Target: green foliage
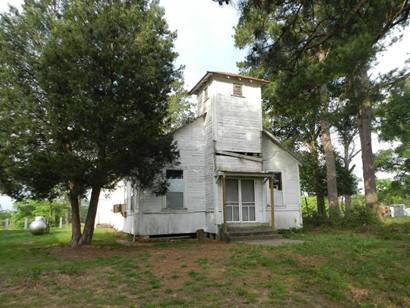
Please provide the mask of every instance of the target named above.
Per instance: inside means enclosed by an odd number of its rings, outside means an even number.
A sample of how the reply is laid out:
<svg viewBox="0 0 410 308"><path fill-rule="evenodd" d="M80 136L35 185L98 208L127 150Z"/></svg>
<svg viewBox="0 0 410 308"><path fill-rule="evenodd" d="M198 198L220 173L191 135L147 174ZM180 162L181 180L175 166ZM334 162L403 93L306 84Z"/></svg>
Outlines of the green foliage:
<svg viewBox="0 0 410 308"><path fill-rule="evenodd" d="M68 204L66 202L57 200L52 201L44 200L23 199L19 201L15 202L13 206L14 210L12 213L12 223L15 227L20 228L24 226L24 219L27 218L30 223L33 220L35 216L41 216L45 217L51 226L58 226L60 217L64 217L68 208Z"/></svg>
<svg viewBox="0 0 410 308"><path fill-rule="evenodd" d="M343 215L336 220L329 220L319 215L316 206L316 196L305 196L301 198L301 203L304 226L333 226L341 228L359 228L371 226L379 226L380 221L373 211L370 211L365 205L365 200L363 195L352 195L352 207L350 211L343 210ZM325 206L327 212L328 210L328 203L326 199Z"/></svg>
<svg viewBox="0 0 410 308"><path fill-rule="evenodd" d="M380 202L385 205L396 204L406 204L410 208L410 195L402 192L404 191L398 182L393 180L385 179L378 179L376 185L377 183L377 189Z"/></svg>
<svg viewBox="0 0 410 308"><path fill-rule="evenodd" d="M359 228L377 226L381 226L382 224L381 220L377 217L377 213L367 207L364 204L359 206L353 206L351 210L345 213L345 215L341 219L331 222L335 225L344 228Z"/></svg>
<svg viewBox="0 0 410 308"><path fill-rule="evenodd" d="M377 113L380 121L379 129L383 140L388 141L397 141L399 145L391 149L379 151L376 156L376 165L379 170L395 174L394 181L390 183L389 192L394 191L397 196L404 199L410 199L410 102L410 78L398 82L392 87L386 100L380 103Z"/></svg>
<svg viewBox="0 0 410 308"><path fill-rule="evenodd" d="M264 125L270 125L276 134L291 144L296 149L305 148L309 153L308 164L303 182L309 191L319 196L323 194L324 189L322 164L317 144L321 124L326 123L337 127L344 147L343 164L345 170L344 174L351 177L352 171L350 164L353 157L359 153L350 147L357 132L356 125L360 108L372 95L364 77L370 63L384 46L381 41L394 26L404 27L409 16L410 6L399 1L380 0L368 2L364 1L358 2L334 1L310 2L294 0L285 2L264 0L260 1L242 0L239 6L241 14L235 33L235 43L240 48L245 48L249 51L246 60L240 65L243 72L273 81L265 89L263 93L265 100L265 113L271 117L270 122L265 118ZM337 187L349 192L353 186L345 183ZM321 87L327 88L329 97L325 97L320 91ZM364 148L363 152L364 158L374 155ZM370 123L365 127L371 131ZM344 178L339 176L338 182Z"/></svg>
<svg viewBox="0 0 410 308"><path fill-rule="evenodd" d="M165 165L172 163L178 156L170 131L168 96L180 77L180 71L173 66L177 55L173 49L174 33L170 32L164 18L164 12L155 1L96 1L63 0L59 1L40 0L26 2L21 13L13 10L0 16L0 121L1 131L0 164L3 190L17 197L32 195L40 198L54 197L53 190L56 186L67 192L70 183L75 183L75 195L83 194L92 187L112 188L118 180L125 178L137 179L141 186L164 188L164 179L156 177Z"/></svg>
<svg viewBox="0 0 410 308"><path fill-rule="evenodd" d="M169 120L171 124L173 129L178 128L190 122L194 117L193 107L191 102L189 99L189 95L187 91L183 87L183 82L178 80L174 84L174 88L171 95L169 97L169 107L168 105Z"/></svg>
<svg viewBox="0 0 410 308"><path fill-rule="evenodd" d="M322 194L325 195L327 194L326 175L326 168L323 161L320 161L319 165L316 165L316 160L311 153L307 152L302 152L302 157L304 164L301 168L300 178L301 182L301 187L302 191L312 194L317 193L317 185L319 185ZM357 180L354 175L343 167L341 160L337 157L336 161L337 183L338 192L339 196L348 195L354 195L357 191Z"/></svg>
<svg viewBox="0 0 410 308"><path fill-rule="evenodd" d="M12 214L12 212L11 211L1 210L0 211L0 221L7 219L10 219Z"/></svg>

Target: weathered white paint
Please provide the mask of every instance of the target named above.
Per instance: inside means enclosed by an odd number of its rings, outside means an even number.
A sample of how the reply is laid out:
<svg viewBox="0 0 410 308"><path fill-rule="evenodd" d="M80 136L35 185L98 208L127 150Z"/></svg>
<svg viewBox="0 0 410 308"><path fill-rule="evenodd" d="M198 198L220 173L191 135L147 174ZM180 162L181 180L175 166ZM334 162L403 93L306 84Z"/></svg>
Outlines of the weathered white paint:
<svg viewBox="0 0 410 308"><path fill-rule="evenodd" d="M179 165L171 168L183 170L184 182L184 208L177 210L166 209L166 196L156 196L148 191L137 194L130 186L123 183L107 199L101 198L96 223L108 223L118 230L134 234L149 235L191 233L201 229L211 233L217 233L219 225L223 223L221 182L216 175L220 172L249 172L260 173L267 172L282 172L283 192L275 192L275 223L278 229L298 228L302 226L302 220L299 199L300 194L299 175L299 162L285 150L274 142L270 138L262 129L262 115L261 92L259 85L245 80L239 82L216 76L210 79L202 89L207 88L208 98L199 90L198 112L202 115L193 122L177 130L174 135L180 154ZM267 197L269 190L264 177L256 177L255 182L255 193L256 223L269 223L271 218L271 209ZM214 155L220 151L245 154L257 154L261 161L253 161L237 157ZM112 204L125 202L128 204L127 217L112 212ZM233 83L241 83L243 97L232 96Z"/></svg>
<svg viewBox="0 0 410 308"><path fill-rule="evenodd" d="M216 155L216 164L217 170L236 172L261 172L262 170L262 163L233 157L218 155Z"/></svg>

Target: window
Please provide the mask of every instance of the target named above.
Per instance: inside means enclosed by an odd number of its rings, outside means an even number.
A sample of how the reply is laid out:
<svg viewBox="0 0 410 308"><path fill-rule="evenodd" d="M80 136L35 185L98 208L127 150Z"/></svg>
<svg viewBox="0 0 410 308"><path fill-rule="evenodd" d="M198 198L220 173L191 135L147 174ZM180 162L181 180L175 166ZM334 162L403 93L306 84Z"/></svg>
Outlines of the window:
<svg viewBox="0 0 410 308"><path fill-rule="evenodd" d="M184 201L183 203L184 195L184 187L183 174L183 170L167 170L166 175L169 185L168 191L166 195L166 208L171 209L184 209Z"/></svg>
<svg viewBox="0 0 410 308"><path fill-rule="evenodd" d="M282 177L280 172L277 172L273 174L274 180L273 179L275 190L282 191Z"/></svg>
<svg viewBox="0 0 410 308"><path fill-rule="evenodd" d="M209 98L208 95L208 87L205 87L204 90L204 101L205 101Z"/></svg>
<svg viewBox="0 0 410 308"><path fill-rule="evenodd" d="M233 95L236 96L242 96L242 85L240 84L233 84Z"/></svg>
<svg viewBox="0 0 410 308"><path fill-rule="evenodd" d="M283 194L282 175L280 172L276 172L273 174L274 194L274 201L275 207L280 206L284 206ZM266 194L267 206L271 206L271 193L269 183L268 181L266 184Z"/></svg>

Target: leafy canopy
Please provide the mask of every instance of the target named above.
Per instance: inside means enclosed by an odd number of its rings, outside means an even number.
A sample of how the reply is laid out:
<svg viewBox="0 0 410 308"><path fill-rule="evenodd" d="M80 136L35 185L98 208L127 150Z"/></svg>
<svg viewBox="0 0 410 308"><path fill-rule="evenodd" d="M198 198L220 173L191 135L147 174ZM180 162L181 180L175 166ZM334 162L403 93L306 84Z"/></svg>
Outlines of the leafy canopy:
<svg viewBox="0 0 410 308"><path fill-rule="evenodd" d="M75 193L79 195L94 187L112 188L119 179L132 178L145 187L155 185L155 179L165 165L173 162L179 154L169 132L168 95L180 77L180 70L174 67L174 61L177 55L173 49L174 33L170 32L164 19L163 9L155 1L141 0L94 0L90 1L70 0L26 0L21 13L14 9L0 17L0 165L3 190L14 196L52 197L57 186L67 190L70 183L75 183Z"/></svg>

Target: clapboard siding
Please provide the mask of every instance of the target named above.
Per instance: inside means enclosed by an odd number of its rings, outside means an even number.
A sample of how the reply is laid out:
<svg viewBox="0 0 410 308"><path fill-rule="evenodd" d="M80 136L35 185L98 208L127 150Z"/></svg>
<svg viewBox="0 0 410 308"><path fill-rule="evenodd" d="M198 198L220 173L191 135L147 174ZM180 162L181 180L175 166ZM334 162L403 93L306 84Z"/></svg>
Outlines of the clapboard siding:
<svg viewBox="0 0 410 308"><path fill-rule="evenodd" d="M188 233L193 232L204 227L206 200L206 184L205 167L204 118L200 117L192 123L178 130L174 136L180 155L179 160L179 164L171 168L183 170L184 182L184 210L169 210L165 208L166 204L166 196L157 196L149 191L145 191L142 196L140 204L142 217L139 219L138 230L138 234L143 235L151 235L181 233Z"/></svg>
<svg viewBox="0 0 410 308"><path fill-rule="evenodd" d="M217 170L237 172L261 172L262 170L262 162L252 161L250 160L233 157L218 155L216 157L216 162Z"/></svg>
<svg viewBox="0 0 410 308"><path fill-rule="evenodd" d="M262 112L260 102L252 102L251 98L230 96L226 96L221 94L216 94L213 98L215 107L217 111L216 116L216 151L222 151L245 152L252 153L261 153Z"/></svg>
<svg viewBox="0 0 410 308"><path fill-rule="evenodd" d="M255 180L256 223L271 222L271 209L267 202L269 191L266 179L262 174L251 178L249 173L259 173L269 171L278 171L282 173L283 187L283 204L277 203L275 207L275 226L280 229L300 227L302 223L299 199L300 194L298 162L291 155L276 144L262 129L262 108L260 83L217 76L207 80L200 91L207 89L208 97L198 101L198 111L201 116L191 123L177 130L173 136L180 153L179 164L169 168L183 169L184 185L184 209L166 209L166 196L156 196L151 190L138 193L132 190L130 185L119 185L116 191L108 198L101 200L102 209L97 213L97 222L112 224L117 230L142 235L150 235L191 233L203 228L206 232L218 233L218 227L223 221L222 181L218 180L218 171L243 172L240 176ZM238 154L226 152L253 153L263 154L260 162L232 156ZM113 203L128 203L128 211L126 217L111 211ZM242 97L233 96L233 86L236 82L242 84ZM135 202L134 211L130 207L132 197ZM219 155L215 152L225 152Z"/></svg>
<svg viewBox="0 0 410 308"><path fill-rule="evenodd" d="M271 141L266 135L263 135L262 143L263 149L263 169L269 171L282 172L283 194L284 206L288 209L300 210L300 198L299 175L299 162L284 150Z"/></svg>

